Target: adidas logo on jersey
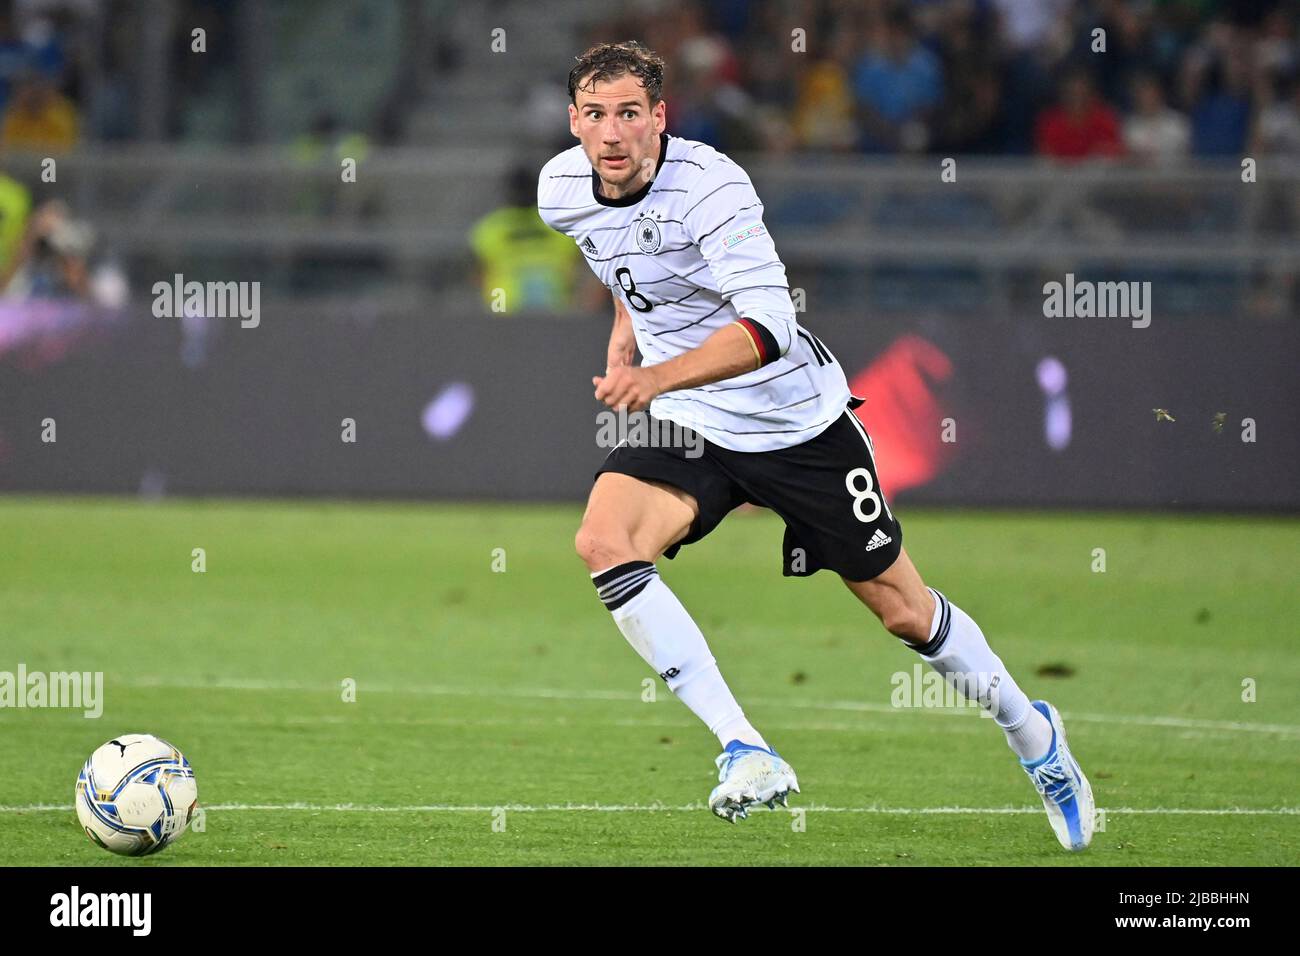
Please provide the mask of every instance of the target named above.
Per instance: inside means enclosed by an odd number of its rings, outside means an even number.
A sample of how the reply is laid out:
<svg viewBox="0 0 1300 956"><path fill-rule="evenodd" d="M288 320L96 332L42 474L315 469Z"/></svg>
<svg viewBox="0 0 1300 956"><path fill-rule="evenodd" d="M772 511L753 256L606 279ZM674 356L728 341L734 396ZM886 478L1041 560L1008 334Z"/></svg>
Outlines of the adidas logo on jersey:
<svg viewBox="0 0 1300 956"><path fill-rule="evenodd" d="M584 238L580 246L585 253L593 256L597 255L597 249L594 243L589 236Z"/></svg>
<svg viewBox="0 0 1300 956"><path fill-rule="evenodd" d="M892 543L892 537L887 535L881 530L877 529L868 543L865 547L865 550L870 551L886 545Z"/></svg>

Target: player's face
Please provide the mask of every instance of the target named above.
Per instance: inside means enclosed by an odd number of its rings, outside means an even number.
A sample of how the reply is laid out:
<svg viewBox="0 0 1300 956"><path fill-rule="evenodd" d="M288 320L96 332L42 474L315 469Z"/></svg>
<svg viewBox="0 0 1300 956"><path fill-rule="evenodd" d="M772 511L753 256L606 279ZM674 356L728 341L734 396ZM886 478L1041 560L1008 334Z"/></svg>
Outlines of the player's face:
<svg viewBox="0 0 1300 956"><path fill-rule="evenodd" d="M665 103L661 100L652 107L639 79L629 74L576 90L576 104L569 106L571 132L580 140L585 153L612 198L638 189L652 177L657 164L659 134L665 129Z"/></svg>

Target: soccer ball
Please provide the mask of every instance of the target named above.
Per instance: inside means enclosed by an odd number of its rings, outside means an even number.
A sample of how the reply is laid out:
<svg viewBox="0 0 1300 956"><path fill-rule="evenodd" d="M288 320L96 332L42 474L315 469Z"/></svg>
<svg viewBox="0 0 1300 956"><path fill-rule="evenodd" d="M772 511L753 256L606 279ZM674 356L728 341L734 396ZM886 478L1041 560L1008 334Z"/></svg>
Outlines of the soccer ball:
<svg viewBox="0 0 1300 956"><path fill-rule="evenodd" d="M137 856L155 853L183 834L197 806L197 787L194 773L185 757L171 743L150 734L128 734L113 739L94 751L79 774L74 795L77 816L90 841L116 854Z"/></svg>

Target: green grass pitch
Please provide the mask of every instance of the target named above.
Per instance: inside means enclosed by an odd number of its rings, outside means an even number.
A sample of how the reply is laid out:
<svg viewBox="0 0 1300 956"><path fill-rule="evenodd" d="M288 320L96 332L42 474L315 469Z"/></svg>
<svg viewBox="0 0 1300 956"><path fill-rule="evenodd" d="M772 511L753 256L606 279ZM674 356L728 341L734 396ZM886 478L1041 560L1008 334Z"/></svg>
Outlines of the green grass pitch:
<svg viewBox="0 0 1300 956"><path fill-rule="evenodd" d="M891 675L911 671L916 658L877 624L831 573L797 581L780 577L781 524L769 513L732 515L712 536L659 568L703 628L728 680L757 726L795 766L804 791L790 802L805 813L760 811L732 827L702 808L715 780L716 742L655 678L655 701L642 700L648 671L602 609L571 544L580 508L563 506L213 502L0 498L0 670L104 672L104 714L98 721L64 709L0 709L0 865L440 864L1273 865L1300 859L1300 659L1295 652L1300 522L1278 518L901 511L909 550L925 577L973 615L1024 688L1057 704L1107 817L1089 852L1071 855L1058 848L1033 790L993 723L968 710L893 709ZM88 843L70 810L77 769L96 745L125 732L158 733L183 749L196 769L205 827L153 858L122 860ZM191 571L193 548L205 549L206 572ZM1095 548L1105 548L1105 573L1093 571ZM356 702L344 702L343 681L356 681Z"/></svg>

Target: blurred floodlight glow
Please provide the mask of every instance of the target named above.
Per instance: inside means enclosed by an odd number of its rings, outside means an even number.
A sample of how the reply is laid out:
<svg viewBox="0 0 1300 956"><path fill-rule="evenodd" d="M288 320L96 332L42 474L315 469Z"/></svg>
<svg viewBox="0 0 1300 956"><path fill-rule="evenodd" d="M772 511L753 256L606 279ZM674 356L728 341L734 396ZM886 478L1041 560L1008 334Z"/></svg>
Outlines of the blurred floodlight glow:
<svg viewBox="0 0 1300 956"><path fill-rule="evenodd" d="M1063 363L1053 356L1047 356L1038 363L1036 370L1037 382L1047 398L1044 419L1044 435L1047 446L1056 451L1064 450L1070 443L1072 435L1072 418L1069 400L1065 393L1068 375Z"/></svg>
<svg viewBox="0 0 1300 956"><path fill-rule="evenodd" d="M1072 419L1070 406L1068 398L1060 395L1049 400L1045 418L1045 436L1048 446L1056 451L1064 450L1070 443L1072 432Z"/></svg>
<svg viewBox="0 0 1300 956"><path fill-rule="evenodd" d="M453 382L444 387L425 407L422 414L422 423L427 435L436 440L445 441L456 434L472 414L474 406L474 393L471 386L462 382Z"/></svg>
<svg viewBox="0 0 1300 956"><path fill-rule="evenodd" d="M1057 395L1064 391L1068 380L1066 369L1060 360L1051 356L1042 359L1038 364L1036 372L1039 385L1048 396Z"/></svg>

